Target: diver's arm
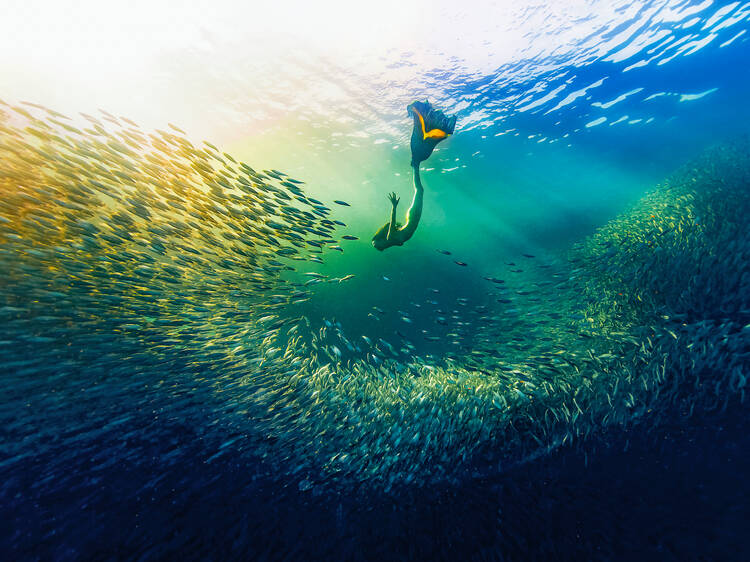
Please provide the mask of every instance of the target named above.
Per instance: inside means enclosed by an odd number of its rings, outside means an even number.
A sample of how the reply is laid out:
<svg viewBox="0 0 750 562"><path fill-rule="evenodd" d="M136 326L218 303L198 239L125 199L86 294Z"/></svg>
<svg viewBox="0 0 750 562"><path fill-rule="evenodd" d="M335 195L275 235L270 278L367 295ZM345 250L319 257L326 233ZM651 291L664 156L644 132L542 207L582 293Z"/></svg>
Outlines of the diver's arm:
<svg viewBox="0 0 750 562"><path fill-rule="evenodd" d="M397 198L395 192L388 195L388 197L392 204L392 211L388 231L386 239L390 239L393 233L395 233L397 229L396 225L396 221L397 205L401 198Z"/></svg>
<svg viewBox="0 0 750 562"><path fill-rule="evenodd" d="M419 170L419 163L413 166L414 171L414 185L415 191L413 200L411 206L407 212L405 225L399 231L402 237L402 241L408 240L415 232L421 217L423 205L423 197L424 189L421 180Z"/></svg>

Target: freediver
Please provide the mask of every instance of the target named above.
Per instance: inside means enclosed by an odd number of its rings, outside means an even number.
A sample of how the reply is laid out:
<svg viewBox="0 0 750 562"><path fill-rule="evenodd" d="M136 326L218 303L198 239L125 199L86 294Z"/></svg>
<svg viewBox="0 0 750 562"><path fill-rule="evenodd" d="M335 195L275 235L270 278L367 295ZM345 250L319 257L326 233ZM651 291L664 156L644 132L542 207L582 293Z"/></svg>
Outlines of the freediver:
<svg viewBox="0 0 750 562"><path fill-rule="evenodd" d="M455 116L448 118L440 111L433 108L428 101L422 102L416 101L407 106L407 113L413 117L414 125L410 143L412 155L411 164L414 175L414 197L411 205L406 214L406 223L402 225L396 221L397 206L400 200L394 191L387 196L392 206L390 221L381 227L372 238L372 244L377 250L382 251L392 246L401 246L412 237L418 225L422 213L424 189L420 178L419 165L430 156L436 145L454 132L456 120Z"/></svg>

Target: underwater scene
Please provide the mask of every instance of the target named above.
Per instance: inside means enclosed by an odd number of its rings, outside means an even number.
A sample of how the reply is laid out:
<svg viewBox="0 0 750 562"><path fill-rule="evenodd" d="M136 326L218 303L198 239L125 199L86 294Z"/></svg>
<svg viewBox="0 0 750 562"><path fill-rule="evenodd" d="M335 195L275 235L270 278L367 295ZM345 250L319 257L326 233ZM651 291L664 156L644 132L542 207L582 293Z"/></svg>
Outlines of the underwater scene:
<svg viewBox="0 0 750 562"><path fill-rule="evenodd" d="M214 2L52 3L11 1L0 23L0 555L3 560L522 560L750 560L750 265L750 2L702 0L514 2Z"/></svg>

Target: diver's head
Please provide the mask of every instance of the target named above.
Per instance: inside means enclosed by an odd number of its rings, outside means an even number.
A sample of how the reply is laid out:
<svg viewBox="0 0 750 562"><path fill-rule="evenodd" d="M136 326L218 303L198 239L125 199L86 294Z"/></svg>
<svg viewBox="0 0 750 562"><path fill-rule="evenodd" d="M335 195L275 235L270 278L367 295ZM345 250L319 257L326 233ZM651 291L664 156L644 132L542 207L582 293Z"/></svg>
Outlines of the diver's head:
<svg viewBox="0 0 750 562"><path fill-rule="evenodd" d="M382 251L387 248L387 238L389 226L389 223L386 223L375 233L372 239L372 244L377 250Z"/></svg>

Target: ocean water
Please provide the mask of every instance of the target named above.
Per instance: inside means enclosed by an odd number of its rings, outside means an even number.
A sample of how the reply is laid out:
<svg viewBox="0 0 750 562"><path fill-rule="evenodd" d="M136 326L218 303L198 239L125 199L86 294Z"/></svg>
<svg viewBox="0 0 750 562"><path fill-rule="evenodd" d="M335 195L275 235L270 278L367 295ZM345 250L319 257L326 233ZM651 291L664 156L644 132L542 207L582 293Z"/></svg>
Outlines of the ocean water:
<svg viewBox="0 0 750 562"><path fill-rule="evenodd" d="M16 4L0 25L0 551L6 560L208 559L231 560L747 560L750 507L747 379L750 375L750 105L750 3L705 1L430 4L276 3L137 3L125 6ZM421 166L425 208L413 239L379 253L370 242L389 217L388 192L398 194L400 222L413 196L408 103L425 99L458 123Z"/></svg>

